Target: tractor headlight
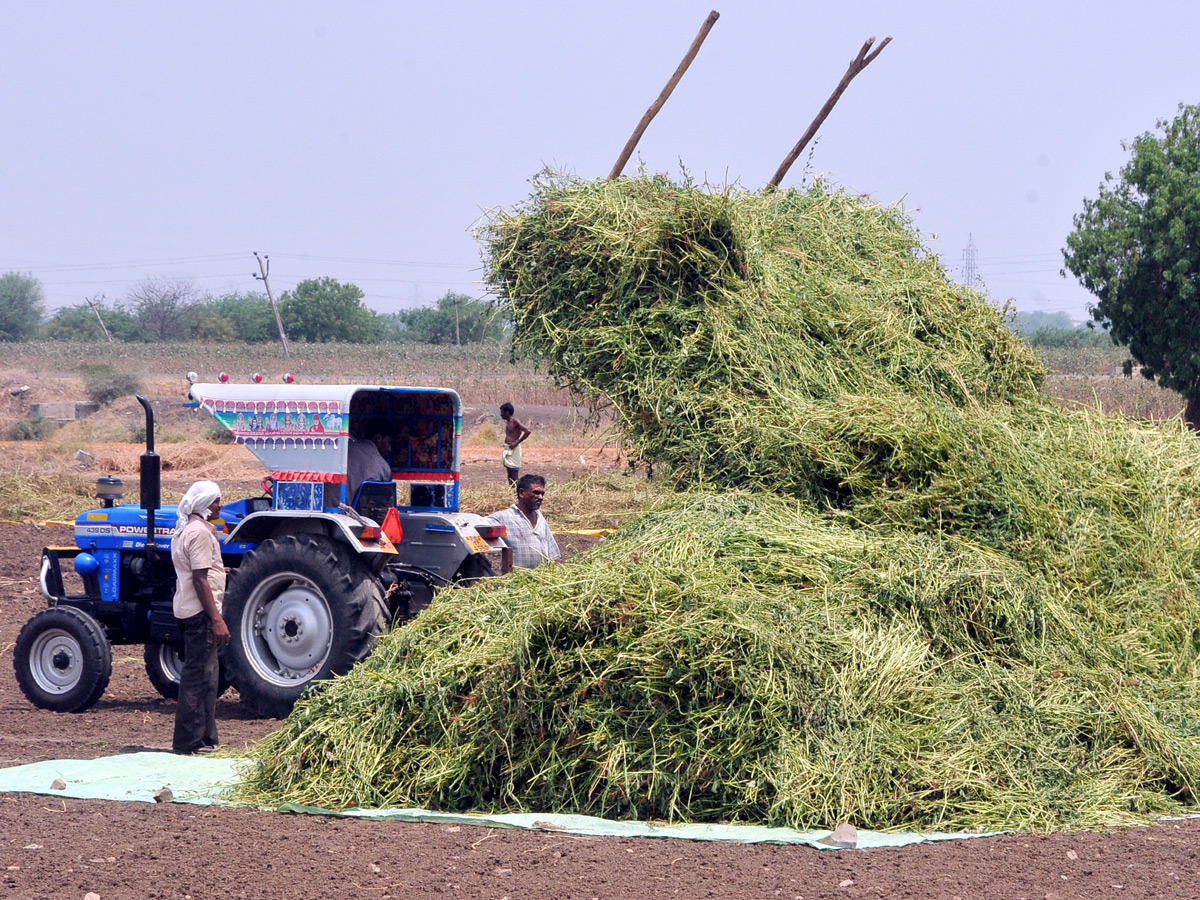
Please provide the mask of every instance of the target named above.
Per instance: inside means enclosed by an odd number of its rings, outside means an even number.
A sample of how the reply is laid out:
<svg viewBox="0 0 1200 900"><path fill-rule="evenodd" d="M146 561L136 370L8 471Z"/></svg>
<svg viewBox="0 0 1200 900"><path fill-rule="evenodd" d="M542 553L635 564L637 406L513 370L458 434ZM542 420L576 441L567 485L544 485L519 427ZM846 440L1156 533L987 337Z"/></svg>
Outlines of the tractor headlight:
<svg viewBox="0 0 1200 900"><path fill-rule="evenodd" d="M84 552L77 555L74 560L74 568L79 575L86 577L94 574L100 569L100 564L96 557L89 553Z"/></svg>

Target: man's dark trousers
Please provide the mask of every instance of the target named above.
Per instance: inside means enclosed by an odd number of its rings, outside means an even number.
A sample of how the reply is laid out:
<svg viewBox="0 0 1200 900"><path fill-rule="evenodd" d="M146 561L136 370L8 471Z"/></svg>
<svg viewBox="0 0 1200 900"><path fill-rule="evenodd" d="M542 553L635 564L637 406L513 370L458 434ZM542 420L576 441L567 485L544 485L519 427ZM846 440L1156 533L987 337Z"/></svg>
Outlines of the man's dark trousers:
<svg viewBox="0 0 1200 900"><path fill-rule="evenodd" d="M172 751L183 754L192 753L203 747L216 747L218 739L215 711L218 689L219 661L212 622L207 612L202 612L181 621L184 638L184 659L180 679Z"/></svg>

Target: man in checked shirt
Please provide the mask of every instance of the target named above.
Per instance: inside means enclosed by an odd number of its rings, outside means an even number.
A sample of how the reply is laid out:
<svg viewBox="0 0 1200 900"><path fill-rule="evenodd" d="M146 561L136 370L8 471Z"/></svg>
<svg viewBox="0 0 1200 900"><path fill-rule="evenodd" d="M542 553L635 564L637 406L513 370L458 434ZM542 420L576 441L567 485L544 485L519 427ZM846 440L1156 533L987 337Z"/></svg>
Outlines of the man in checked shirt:
<svg viewBox="0 0 1200 900"><path fill-rule="evenodd" d="M496 512L485 518L490 524L506 526L507 532L505 539L513 552L513 565L517 567L534 568L546 561L554 562L561 558L561 552L540 509L545 495L545 478L536 474L527 474L520 477L516 484L517 502L507 509Z"/></svg>

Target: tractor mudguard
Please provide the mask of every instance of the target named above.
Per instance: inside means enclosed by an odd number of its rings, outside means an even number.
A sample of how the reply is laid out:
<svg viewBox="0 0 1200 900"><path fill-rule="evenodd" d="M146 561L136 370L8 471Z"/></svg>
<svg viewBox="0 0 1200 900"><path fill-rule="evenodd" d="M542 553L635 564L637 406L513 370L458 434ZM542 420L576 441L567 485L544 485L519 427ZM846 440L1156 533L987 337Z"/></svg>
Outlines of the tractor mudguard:
<svg viewBox="0 0 1200 900"><path fill-rule="evenodd" d="M240 521L229 536L228 543L252 547L271 537L281 537L292 534L317 536L323 534L340 543L344 544L358 555L391 555L395 552L390 543L362 537L364 525L348 516L336 513L309 511L266 510L252 513Z"/></svg>

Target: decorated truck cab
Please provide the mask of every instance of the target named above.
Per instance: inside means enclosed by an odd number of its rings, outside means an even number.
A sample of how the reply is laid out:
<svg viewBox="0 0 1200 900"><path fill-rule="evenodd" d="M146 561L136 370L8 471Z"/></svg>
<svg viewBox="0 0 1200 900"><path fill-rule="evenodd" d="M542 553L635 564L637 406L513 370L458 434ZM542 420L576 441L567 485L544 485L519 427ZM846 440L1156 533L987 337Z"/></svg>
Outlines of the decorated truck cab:
<svg viewBox="0 0 1200 900"><path fill-rule="evenodd" d="M458 394L451 389L402 386L193 383L189 403L210 413L268 468L268 494L223 505L216 523L229 576L222 610L232 636L222 658L222 675L260 715L283 716L313 682L345 672L368 654L381 632L425 609L438 589L498 573L505 531L459 509L462 409ZM159 505L159 465L153 449L153 415L148 402L140 398L147 415L147 451L142 458L140 505L122 504L119 484L99 485L103 506L76 518L74 547L47 547L43 552L40 584L50 606L28 621L17 640L13 661L22 691L36 706L63 711L86 710L101 697L111 674L111 644L144 644L147 673L158 691L171 698L177 691L181 646L178 624L171 611L175 580L169 547L177 510ZM375 462L375 479L354 484L354 443L370 440L378 432L384 463Z"/></svg>

